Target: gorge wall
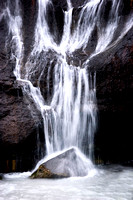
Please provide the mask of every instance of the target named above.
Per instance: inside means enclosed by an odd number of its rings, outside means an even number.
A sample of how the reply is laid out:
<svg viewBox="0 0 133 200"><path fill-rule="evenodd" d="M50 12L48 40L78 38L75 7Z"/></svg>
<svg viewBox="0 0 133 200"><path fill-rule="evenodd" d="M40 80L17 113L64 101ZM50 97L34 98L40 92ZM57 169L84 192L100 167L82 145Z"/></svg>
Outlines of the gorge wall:
<svg viewBox="0 0 133 200"><path fill-rule="evenodd" d="M105 52L93 57L90 62L90 69L92 72L96 69L97 77L97 93L98 115L98 124L97 131L95 135L95 157L96 163L109 163L132 164L133 157L132 152L132 124L133 102L133 33L133 27L122 39L118 44L113 46ZM0 172L21 171L32 169L36 162L43 156L41 153L41 148L44 148L44 141L43 126L41 116L33 104L32 105L32 112L31 114L28 99L24 96L21 88L17 83L13 72L15 65L15 61L10 60L11 51L10 46L6 45L7 26L3 18L0 22L0 42L1 46L0 51ZM24 45L24 50L25 56L23 62L24 64L32 47L33 35L37 12L37 0L21 0L22 6ZM53 18L51 16L53 15L57 24L58 37L57 40L60 41L63 28L63 10L66 10L66 1L61 1L53 0L54 8L49 8L49 25L51 28L51 32L56 31L52 29L51 23ZM123 5L120 14L125 21L127 17L132 11L133 5L132 1L123 1ZM78 14L78 11L85 1L72 1L74 8L74 13L75 21ZM103 10L103 24L107 17L110 1L108 0ZM96 31L92 40L92 49L87 49L85 56L89 55L95 45L96 35ZM75 53L75 63L77 62L76 58L83 59L83 55L80 55L80 51ZM0 1L0 9L2 10L4 6L4 1Z"/></svg>

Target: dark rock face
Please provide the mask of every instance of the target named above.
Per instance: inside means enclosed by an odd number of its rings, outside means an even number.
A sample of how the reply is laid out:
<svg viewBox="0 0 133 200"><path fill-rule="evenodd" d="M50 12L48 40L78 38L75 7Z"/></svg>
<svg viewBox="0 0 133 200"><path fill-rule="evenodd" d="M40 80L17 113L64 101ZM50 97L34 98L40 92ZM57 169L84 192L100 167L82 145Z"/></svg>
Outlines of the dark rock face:
<svg viewBox="0 0 133 200"><path fill-rule="evenodd" d="M37 18L37 7L38 9L37 1L35 0L21 0L22 11L23 25L23 29L24 45L24 61L23 59L24 65L27 60L28 56L30 53L32 49L34 39L34 35L35 25Z"/></svg>
<svg viewBox="0 0 133 200"><path fill-rule="evenodd" d="M0 172L25 171L32 169L33 165L43 156L42 154L44 147L44 139L42 119L40 114L36 108L35 105L28 101L31 101L24 97L21 86L16 81L13 71L15 67L15 61L10 59L11 52L10 45L10 37L8 41L7 39L8 31L7 24L4 18L0 21L0 42L1 46L0 51ZM31 51L31 47L33 39L34 28L36 15L34 16L35 11L37 6L36 1L28 0L29 1L21 0L22 5L23 28L24 34L25 54L24 61L25 63L29 52ZM6 5L6 1L0 1L0 10L4 9ZM14 3L11 6L11 12L14 12ZM29 105L31 105L33 111L32 113Z"/></svg>
<svg viewBox="0 0 133 200"><path fill-rule="evenodd" d="M74 176L83 176L87 175L89 167L90 167L88 162L86 165L80 156L79 156L74 148L67 150L63 153L47 161L41 165L40 166L37 171L36 171L30 176L33 178L58 178Z"/></svg>
<svg viewBox="0 0 133 200"><path fill-rule="evenodd" d="M32 156L32 161L30 158L31 155L36 152L38 147L37 142L37 135L42 132L43 128L40 122L41 117L39 112L34 107L34 119L29 109L29 102L27 102L22 93L20 86L16 83L15 78L13 74L13 70L14 64L1 59L0 61L0 114L0 167L0 171L12 171L12 166L13 159L15 163L13 169L14 170L21 171L22 169L27 170L32 167L34 162L39 159ZM17 162L21 162L21 164L17 164ZM21 159L23 161L20 161L20 157ZM39 158L39 153L38 156Z"/></svg>
<svg viewBox="0 0 133 200"><path fill-rule="evenodd" d="M65 0L64 1L60 0L52 0L52 2L55 8L60 7L64 10L67 10L67 1ZM75 8L77 8L84 5L87 1L88 0L71 0L72 6Z"/></svg>
<svg viewBox="0 0 133 200"><path fill-rule="evenodd" d="M133 138L132 133L131 135L132 125L133 99L133 67L132 69L133 61L133 27L118 44L111 48L107 51L103 53L98 55L91 60L90 65L94 67L91 67L96 70L97 74L97 95L98 107L99 111L98 116L99 124L97 133L95 137L95 145L96 147L95 152L97 156L101 157L101 159L105 161L105 163L109 162L122 163L127 163L128 161L133 159L132 154L132 146L131 142Z"/></svg>
<svg viewBox="0 0 133 200"><path fill-rule="evenodd" d="M25 101L24 103L24 99L21 88L19 87L15 81L15 78L12 71L13 69L11 64L9 63L4 64L6 65L1 66L0 86L1 91L0 89L1 94L0 98L1 108L0 113L1 121L0 119L1 135L1 140L6 142L8 143L12 143L16 144L28 136L30 131L32 132L34 128L35 123L34 120L31 120L31 114L28 109L28 103L27 105ZM7 123L10 122L12 123ZM30 130L25 130L28 129ZM23 131L23 136L22 134Z"/></svg>
<svg viewBox="0 0 133 200"><path fill-rule="evenodd" d="M60 43L63 32L64 22L64 11L66 11L68 7L67 2L66 0L52 0L52 4L48 4L47 10L47 14L46 18L48 23L50 32L52 33L53 37L57 43ZM71 3L72 3L72 7L77 10L79 8L84 5L87 0L72 0Z"/></svg>
<svg viewBox="0 0 133 200"><path fill-rule="evenodd" d="M0 175L0 180L4 179L3 178L3 175L1 173Z"/></svg>
<svg viewBox="0 0 133 200"><path fill-rule="evenodd" d="M92 58L92 59L89 64L90 66L90 70L93 71L97 70L97 96L99 108L99 110L103 110L105 109L106 111L110 110L114 111L117 110L129 111L131 107L130 108L130 103L132 106L132 89L133 91L132 82L132 66L133 62L132 58L133 54L133 27L124 37L120 42L106 51ZM104 96L105 94L106 98Z"/></svg>

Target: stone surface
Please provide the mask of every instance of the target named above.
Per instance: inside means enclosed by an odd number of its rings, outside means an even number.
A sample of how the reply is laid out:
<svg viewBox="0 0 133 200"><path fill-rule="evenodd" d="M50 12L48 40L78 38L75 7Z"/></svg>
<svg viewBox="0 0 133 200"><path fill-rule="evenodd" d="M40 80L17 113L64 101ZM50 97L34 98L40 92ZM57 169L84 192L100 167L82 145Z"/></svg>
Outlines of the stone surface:
<svg viewBox="0 0 133 200"><path fill-rule="evenodd" d="M67 150L64 152L45 162L41 165L39 167L31 176L31 178L58 178L74 176L83 176L87 175L89 167L92 166L91 162L89 161L85 163L85 162L82 158L74 148L70 148L72 149Z"/></svg>
<svg viewBox="0 0 133 200"><path fill-rule="evenodd" d="M0 113L0 132L1 134L0 139L8 143L12 143L16 144L22 141L23 140L35 129L36 125L40 120L40 116L38 112L36 110L36 117L34 114L34 119L32 119L32 114L29 110L29 102L27 102L23 95L21 87L19 86L18 85L15 79L15 77L13 73L14 64L9 62L5 62L4 60L0 62L0 104L1 108Z"/></svg>
<svg viewBox="0 0 133 200"><path fill-rule="evenodd" d="M23 95L22 89L20 85L16 80L13 71L15 67L15 60L10 59L11 54L10 41L10 37L7 38L8 33L7 24L4 18L0 21L0 42L1 46L0 51L0 172L22 171L26 171L32 168L36 162L40 159L42 153L41 148L45 149L44 144L44 139L42 119L40 114L33 103L27 98ZM35 17L34 14L36 7L36 1L32 0L24 1L22 0L22 5L23 28L24 32L23 32L25 48L25 57L23 62L25 62L27 58L28 54L31 49L32 42L33 38L34 21ZM6 2L2 0L0 3L0 11L5 8ZM13 3L11 8L14 9L14 5ZM33 111L31 113L31 106Z"/></svg>
<svg viewBox="0 0 133 200"><path fill-rule="evenodd" d="M65 178L69 177L64 174L59 174L61 173L57 174L52 172L48 169L44 166L46 165L40 165L37 171L34 172L34 173L29 177L33 179L36 178Z"/></svg>
<svg viewBox="0 0 133 200"><path fill-rule="evenodd" d="M98 104L99 110L114 111L130 111L133 105L132 106L133 98L133 70L132 66L133 62L133 27L119 43L114 46L106 51L94 57L89 63L91 72L92 71L96 71L97 73L97 94Z"/></svg>
<svg viewBox="0 0 133 200"><path fill-rule="evenodd" d="M57 7L61 7L63 10L67 10L67 1L65 0L64 1L60 0L52 0L53 4L56 10ZM75 8L77 8L84 5L86 1L87 3L87 0L86 0L71 0L72 6Z"/></svg>
<svg viewBox="0 0 133 200"><path fill-rule="evenodd" d="M133 159L132 154L132 143L133 137L131 133L132 131L132 123L133 101L133 27L119 43L105 52L100 54L93 58L90 62L90 70L96 70L97 76L97 92L98 114L98 128L97 132L95 136L95 155L100 158L106 163L125 163L127 164Z"/></svg>
<svg viewBox="0 0 133 200"><path fill-rule="evenodd" d="M41 122L41 118L40 114L34 106L32 106L33 112L30 111L29 103L23 95L22 90L18 85L13 74L14 64L10 62L5 59L1 58L0 63L0 171L12 171L12 164L13 160L16 160L16 165L15 170L21 171L23 167L23 169L27 170L33 166L33 159L35 163L36 162L33 155L32 161L30 157L34 153L32 152L36 152L38 147L37 142L37 136L40 132L41 136L43 134L43 130ZM21 164L17 164L22 159ZM27 162L29 158L31 161Z"/></svg>

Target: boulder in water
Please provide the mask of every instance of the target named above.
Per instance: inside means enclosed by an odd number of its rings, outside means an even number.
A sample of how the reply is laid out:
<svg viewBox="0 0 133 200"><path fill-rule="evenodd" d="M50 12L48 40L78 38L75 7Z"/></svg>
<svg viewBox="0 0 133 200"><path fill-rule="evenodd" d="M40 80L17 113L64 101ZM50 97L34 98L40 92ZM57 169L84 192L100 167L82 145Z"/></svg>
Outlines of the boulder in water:
<svg viewBox="0 0 133 200"><path fill-rule="evenodd" d="M84 155L76 149L74 148L70 148L72 149L67 150L59 155L47 161L40 165L38 169L31 175L31 178L62 178L74 176L85 176L88 174L88 170L90 166L92 169L92 164L90 160L86 159Z"/></svg>

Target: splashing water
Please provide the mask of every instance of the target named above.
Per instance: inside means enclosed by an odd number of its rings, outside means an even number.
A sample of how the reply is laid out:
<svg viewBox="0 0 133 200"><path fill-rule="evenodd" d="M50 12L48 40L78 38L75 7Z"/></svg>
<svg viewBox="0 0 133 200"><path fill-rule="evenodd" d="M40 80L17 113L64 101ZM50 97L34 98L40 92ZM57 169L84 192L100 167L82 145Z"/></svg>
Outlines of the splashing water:
<svg viewBox="0 0 133 200"><path fill-rule="evenodd" d="M103 0L91 0L81 7L79 13L78 20L72 31L73 16L74 8L73 8L70 0L67 0L67 11L64 11L64 28L62 38L59 44L55 39L55 35L51 34L46 16L47 14L47 8L49 5L53 6L51 0L38 0L38 15L35 28L35 37L33 49L25 64L22 68L22 61L24 57L23 47L22 22L21 12L19 0L15 0L15 11L13 14L10 10L10 4L7 4L5 9L1 15L0 18L5 18L8 24L9 29L9 33L12 37L11 44L14 51L12 55L16 60L16 66L14 72L16 79L22 83L24 92L33 100L37 108L41 113L43 119L46 148L47 155L70 148L73 146L78 148L84 154L89 154L89 157L92 161L93 155L93 140L96 127L96 116L97 112L96 97L96 73L90 73L89 71L88 62L90 58L104 51L112 45L112 42L117 43L133 25L133 22L129 18L123 26L123 30L121 34L115 38L118 27L120 21L119 12L121 1L111 1L111 6L108 19L104 25L100 19L105 1ZM95 47L91 53L82 64L78 66L72 65L67 62L68 54L73 58L73 53L79 50L86 53L91 37L96 29L96 36ZM46 80L46 85L45 89L42 89L42 84ZM44 94L46 91L48 98ZM35 85L35 79L37 80Z"/></svg>

